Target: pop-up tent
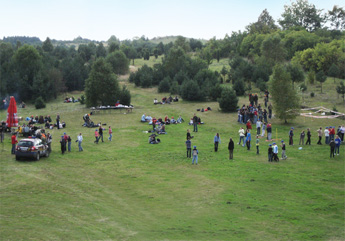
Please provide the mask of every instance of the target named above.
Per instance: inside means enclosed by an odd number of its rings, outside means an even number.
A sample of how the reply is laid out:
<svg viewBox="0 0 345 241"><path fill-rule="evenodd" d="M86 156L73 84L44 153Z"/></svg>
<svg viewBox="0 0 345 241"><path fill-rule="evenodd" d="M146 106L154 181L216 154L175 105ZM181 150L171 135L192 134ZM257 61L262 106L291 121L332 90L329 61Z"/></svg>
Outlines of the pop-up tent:
<svg viewBox="0 0 345 241"><path fill-rule="evenodd" d="M12 95L10 98L10 103L7 112L7 121L6 121L8 129L9 128L14 127L18 127L18 126L17 108L15 99Z"/></svg>

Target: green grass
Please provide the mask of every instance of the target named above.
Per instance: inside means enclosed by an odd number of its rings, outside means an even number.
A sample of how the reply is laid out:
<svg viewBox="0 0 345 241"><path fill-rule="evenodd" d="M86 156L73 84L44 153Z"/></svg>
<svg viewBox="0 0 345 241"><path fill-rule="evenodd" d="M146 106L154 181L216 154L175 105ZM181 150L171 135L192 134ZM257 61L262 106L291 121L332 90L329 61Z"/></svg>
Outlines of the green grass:
<svg viewBox="0 0 345 241"><path fill-rule="evenodd" d="M82 116L90 111L79 104L63 104L62 98L50 103L42 110L35 110L31 104L25 109L18 109L19 116L50 114L53 118L58 111L68 127L63 130L53 130L53 152L49 158L43 158L39 161L16 161L10 153L10 136L6 135L6 142L0 145L1 240L344 240L344 144L341 148L341 155L333 159L329 159L329 147L316 145L316 129L321 126L344 124L343 120L313 120L298 118L288 125L282 125L279 120L273 119L274 138L286 139L291 126L295 127L295 144L301 130L310 127L312 131L312 146L305 146L299 151L297 145L287 148L288 159L279 163L267 163L267 143L261 138L260 155L255 154L254 148L249 152L236 144L233 161L228 160L227 143L230 136L237 142L239 125L236 114L226 114L219 111L217 102L198 103L182 101L168 105L152 105L154 97L161 98L165 94L158 94L156 89L141 89L128 84L132 94L133 113L125 114L115 111L109 111L91 116L93 121L113 126L113 142L109 142L105 133L105 143L94 144L93 129L82 127ZM163 143L156 145L147 144L148 134L142 132L152 128L148 125L139 122L142 113L158 117L181 115L186 121L196 112L204 122L192 142L200 150L198 166L191 165L191 160L185 157L185 142L186 131L189 127L186 123L166 127L168 134L159 136ZM72 136L72 152L62 155L59 151L59 136L64 132ZM220 133L222 142L218 153L213 152L213 138L216 132ZM84 152L79 153L75 140L80 131L84 137ZM323 103L323 96L316 93L316 97L310 100L310 105ZM212 111L201 113L195 109L211 106ZM0 111L0 119L6 118L6 112ZM241 98L239 104L247 103L247 98ZM328 80L323 86L332 85L333 81ZM342 109L342 103L337 102L337 108ZM73 93L77 97L81 93Z"/></svg>

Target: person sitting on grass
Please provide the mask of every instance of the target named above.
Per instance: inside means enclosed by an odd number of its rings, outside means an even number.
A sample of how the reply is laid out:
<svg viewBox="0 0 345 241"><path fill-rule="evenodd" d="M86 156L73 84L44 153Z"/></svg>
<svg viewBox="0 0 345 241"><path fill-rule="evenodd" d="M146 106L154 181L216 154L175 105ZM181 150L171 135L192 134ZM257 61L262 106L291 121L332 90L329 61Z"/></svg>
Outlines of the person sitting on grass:
<svg viewBox="0 0 345 241"><path fill-rule="evenodd" d="M173 115L170 120L170 123L173 124L177 124L177 122L174 118Z"/></svg>
<svg viewBox="0 0 345 241"><path fill-rule="evenodd" d="M146 122L146 114L143 114L141 118L141 122Z"/></svg>
<svg viewBox="0 0 345 241"><path fill-rule="evenodd" d="M181 114L177 120L177 123L181 123L184 122L183 118L181 116Z"/></svg>

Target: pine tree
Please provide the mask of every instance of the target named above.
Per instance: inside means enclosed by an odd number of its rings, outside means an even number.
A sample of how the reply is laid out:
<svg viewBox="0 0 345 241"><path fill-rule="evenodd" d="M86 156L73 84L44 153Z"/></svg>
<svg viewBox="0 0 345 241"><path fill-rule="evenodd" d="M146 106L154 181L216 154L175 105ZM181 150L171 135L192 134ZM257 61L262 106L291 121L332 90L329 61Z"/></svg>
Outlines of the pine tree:
<svg viewBox="0 0 345 241"><path fill-rule="evenodd" d="M237 110L238 106L237 107L238 101L238 97L237 99L236 93L233 89L229 88L224 88L221 94L221 96L222 97L218 98L219 107L225 112L234 112Z"/></svg>
<svg viewBox="0 0 345 241"><path fill-rule="evenodd" d="M296 92L293 88L291 84L291 77L289 73L280 65L276 65L274 68L270 91L272 95L272 100L274 104L275 113L278 118L285 121L287 124L287 120L296 118L299 114L300 109L298 108L300 107L299 103L299 99Z"/></svg>

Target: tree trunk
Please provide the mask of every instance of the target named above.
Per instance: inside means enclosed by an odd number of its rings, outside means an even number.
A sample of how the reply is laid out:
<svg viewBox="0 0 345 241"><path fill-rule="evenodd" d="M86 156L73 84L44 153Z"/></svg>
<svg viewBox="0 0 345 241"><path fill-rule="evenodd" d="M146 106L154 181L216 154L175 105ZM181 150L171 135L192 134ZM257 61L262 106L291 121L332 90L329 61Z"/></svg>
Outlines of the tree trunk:
<svg viewBox="0 0 345 241"><path fill-rule="evenodd" d="M285 124L287 124L287 119L283 119L285 120Z"/></svg>

